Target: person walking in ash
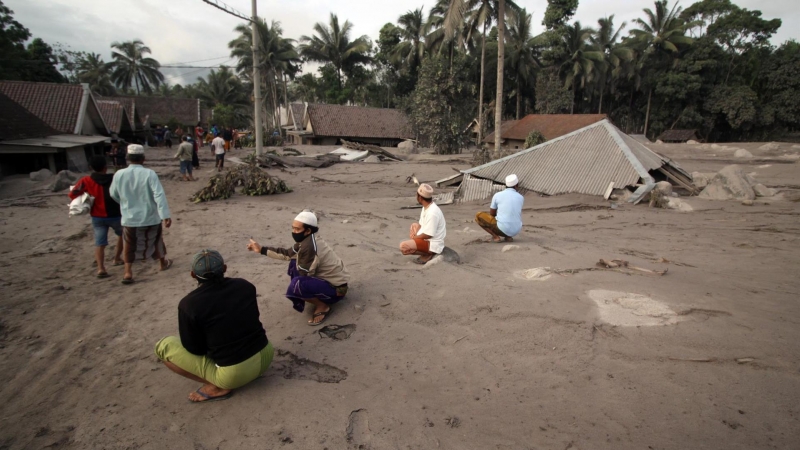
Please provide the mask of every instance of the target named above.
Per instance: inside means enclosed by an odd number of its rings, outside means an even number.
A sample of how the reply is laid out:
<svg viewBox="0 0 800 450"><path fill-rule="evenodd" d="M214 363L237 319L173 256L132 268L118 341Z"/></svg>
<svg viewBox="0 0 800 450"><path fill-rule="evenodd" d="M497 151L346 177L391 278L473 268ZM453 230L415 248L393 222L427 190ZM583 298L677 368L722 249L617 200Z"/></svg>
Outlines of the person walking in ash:
<svg viewBox="0 0 800 450"><path fill-rule="evenodd" d="M293 303L294 309L302 313L307 302L315 307L312 318L307 323L312 326L321 325L330 313L332 306L342 300L348 291L349 273L341 259L323 240L317 238L315 234L319 231L317 218L312 212L302 211L291 224L292 237L296 244L289 248L265 247L251 239L247 247L248 250L279 260L289 261L288 274L291 280L285 296Z"/></svg>
<svg viewBox="0 0 800 450"><path fill-rule="evenodd" d="M222 171L224 167L224 162L225 154L227 151L225 142L223 138L218 136L211 141L211 146L214 152L216 161L216 167L218 172Z"/></svg>
<svg viewBox="0 0 800 450"><path fill-rule="evenodd" d="M115 170L126 167L126 163L127 155L124 144L125 143L113 138L111 141L111 150L109 151L109 155L112 159Z"/></svg>
<svg viewBox="0 0 800 450"><path fill-rule="evenodd" d="M199 123L198 121L197 125L194 130L195 138L198 143L198 147L202 148L203 144L203 140L205 133L205 132L200 121Z"/></svg>
<svg viewBox="0 0 800 450"><path fill-rule="evenodd" d="M171 336L161 339L155 346L155 354L172 372L202 384L200 388L190 393L188 399L192 402L203 402L224 400L231 397L234 390L251 382L266 372L274 356L274 350L259 319L259 312L255 286L244 279L224 277L227 267L219 251L205 249L193 256L190 276L198 281L198 287L183 298L178 305L178 319L179 337Z"/></svg>
<svg viewBox="0 0 800 450"><path fill-rule="evenodd" d="M230 151L232 147L231 148L231 143L233 139L233 131L231 127L224 127L222 132L222 136L225 143L225 149L226 151Z"/></svg>
<svg viewBox="0 0 800 450"><path fill-rule="evenodd" d="M198 144L196 140L192 138L188 135L186 135L187 140L192 146L193 151L192 156L192 166L196 169L200 169L200 165Z"/></svg>
<svg viewBox="0 0 800 450"><path fill-rule="evenodd" d="M166 146L170 149L171 149L173 144L172 139L172 133L169 129L165 127L163 134L164 141Z"/></svg>
<svg viewBox="0 0 800 450"><path fill-rule="evenodd" d="M506 185L506 189L495 194L492 199L489 212L480 212L476 214L475 221L483 230L490 234L492 242L500 242L503 240L509 242L513 241L513 237L517 235L522 229L522 210L524 203L524 198L518 191L518 177L514 174L506 177L505 181Z"/></svg>
<svg viewBox="0 0 800 450"><path fill-rule="evenodd" d="M194 150L192 144L188 142L188 136L186 136L183 142L179 145L178 150L174 157L180 161L180 172L185 181L196 181L196 178L193 178L193 162Z"/></svg>
<svg viewBox="0 0 800 450"><path fill-rule="evenodd" d="M86 193L95 198L90 212L94 232L95 244L95 258L97 265L97 278L109 278L105 263L105 249L108 245L108 235L109 229L113 230L117 237L115 252L113 263L115 267L123 264L122 256L123 244L120 205L110 195L110 188L113 178L113 174L107 174L107 162L105 156L94 156L90 163L93 173L80 179L68 194L70 199L75 199Z"/></svg>
<svg viewBox="0 0 800 450"><path fill-rule="evenodd" d="M122 284L130 284L134 282L132 266L136 258L160 260L160 271L168 270L173 262L166 257L166 249L163 239L163 229L171 226L170 212L165 193L156 173L150 169L142 167L145 160L144 149L141 145L131 144L128 148L128 160L131 166L115 173L110 188L110 196L120 204L122 219L124 247L123 256L125 267Z"/></svg>
<svg viewBox="0 0 800 450"><path fill-rule="evenodd" d="M433 201L434 190L429 184L422 184L418 187L416 198L418 203L422 205L422 209L419 222L412 224L410 228L409 239L400 243L400 250L403 255L420 255L413 262L424 265L444 250L444 240L446 236L446 222L442 211Z"/></svg>

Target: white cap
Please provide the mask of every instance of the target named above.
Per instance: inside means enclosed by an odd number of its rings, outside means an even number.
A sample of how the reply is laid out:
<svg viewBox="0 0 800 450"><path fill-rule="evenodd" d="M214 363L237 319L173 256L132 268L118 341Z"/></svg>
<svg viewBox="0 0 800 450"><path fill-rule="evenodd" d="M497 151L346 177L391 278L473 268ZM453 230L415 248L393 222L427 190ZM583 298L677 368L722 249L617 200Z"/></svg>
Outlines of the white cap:
<svg viewBox="0 0 800 450"><path fill-rule="evenodd" d="M317 217L313 213L309 211L304 211L296 216L294 220L298 221L308 226L317 227L318 225Z"/></svg>
<svg viewBox="0 0 800 450"><path fill-rule="evenodd" d="M505 183L507 187L515 187L518 183L519 181L517 175L513 174L511 174L505 178Z"/></svg>
<svg viewBox="0 0 800 450"><path fill-rule="evenodd" d="M127 153L133 155L144 155L144 147L141 145L136 144L132 144L127 147Z"/></svg>

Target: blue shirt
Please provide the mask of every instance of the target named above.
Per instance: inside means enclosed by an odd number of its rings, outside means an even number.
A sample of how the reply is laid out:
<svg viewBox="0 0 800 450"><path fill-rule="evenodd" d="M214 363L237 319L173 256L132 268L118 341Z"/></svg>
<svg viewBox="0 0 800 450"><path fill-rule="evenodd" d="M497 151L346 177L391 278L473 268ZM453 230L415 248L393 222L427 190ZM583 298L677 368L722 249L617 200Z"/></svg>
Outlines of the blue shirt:
<svg viewBox="0 0 800 450"><path fill-rule="evenodd" d="M121 225L129 227L141 227L157 225L163 220L170 218L170 212L165 193L156 173L152 170L144 167L139 164L131 164L129 167L116 172L109 190L111 197L119 203L122 215Z"/></svg>
<svg viewBox="0 0 800 450"><path fill-rule="evenodd" d="M513 188L508 188L503 191L497 193L493 196L490 208L497 210L496 218L498 228L507 236L511 237L515 236L521 231L522 225L522 221L521 214L524 202L524 197Z"/></svg>

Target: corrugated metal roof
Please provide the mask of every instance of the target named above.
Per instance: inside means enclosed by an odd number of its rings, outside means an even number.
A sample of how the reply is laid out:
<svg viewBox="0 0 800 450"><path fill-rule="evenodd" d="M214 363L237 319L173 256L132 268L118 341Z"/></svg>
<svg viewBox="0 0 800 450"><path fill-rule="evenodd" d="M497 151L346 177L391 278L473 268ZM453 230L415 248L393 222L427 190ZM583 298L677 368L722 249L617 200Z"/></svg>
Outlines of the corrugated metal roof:
<svg viewBox="0 0 800 450"><path fill-rule="evenodd" d="M577 193L602 196L611 181L618 187L635 184L642 178L649 179L649 171L665 165L666 161L637 141L626 135L607 120L599 122L537 146L464 172L473 176L502 183L507 175L516 174L520 181L519 185L525 189L550 195ZM470 193L470 197L486 198L485 193Z"/></svg>
<svg viewBox="0 0 800 450"><path fill-rule="evenodd" d="M490 197L495 193L505 189L505 185L496 183L490 180L473 177L465 173L464 178L457 192L458 202L467 202L475 200L481 200Z"/></svg>

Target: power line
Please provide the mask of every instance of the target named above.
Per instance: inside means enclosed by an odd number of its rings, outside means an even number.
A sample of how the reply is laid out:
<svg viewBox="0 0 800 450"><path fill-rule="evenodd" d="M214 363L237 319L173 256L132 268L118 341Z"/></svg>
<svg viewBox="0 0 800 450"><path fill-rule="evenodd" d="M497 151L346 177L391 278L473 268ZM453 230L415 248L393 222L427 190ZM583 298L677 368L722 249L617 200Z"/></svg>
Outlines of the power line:
<svg viewBox="0 0 800 450"><path fill-rule="evenodd" d="M233 8L221 1L217 0L201 0L204 2L229 14L235 16L244 20L251 24L252 19L246 15Z"/></svg>
<svg viewBox="0 0 800 450"><path fill-rule="evenodd" d="M189 64L194 63L209 61L221 59L225 58L229 58L230 60L230 55L226 55L219 57L192 61L168 63L162 64L162 67L166 65L168 66L173 65Z"/></svg>

